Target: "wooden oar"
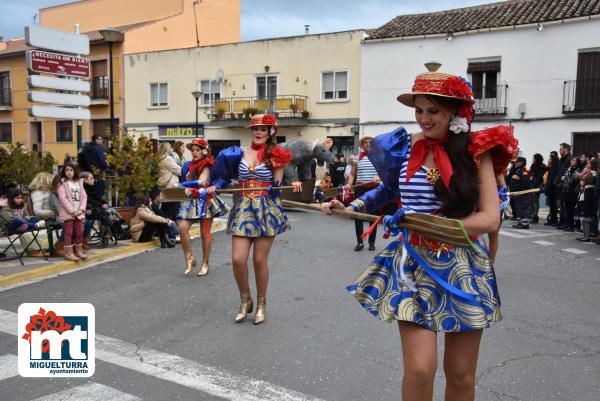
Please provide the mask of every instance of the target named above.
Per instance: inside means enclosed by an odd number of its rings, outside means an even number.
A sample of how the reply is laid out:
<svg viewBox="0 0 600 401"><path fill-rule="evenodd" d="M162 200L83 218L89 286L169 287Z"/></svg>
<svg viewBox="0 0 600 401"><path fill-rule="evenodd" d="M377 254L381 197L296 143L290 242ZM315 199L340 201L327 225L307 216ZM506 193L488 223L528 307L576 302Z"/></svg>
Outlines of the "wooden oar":
<svg viewBox="0 0 600 401"><path fill-rule="evenodd" d="M188 195L184 192L186 188L180 187L176 187L172 188L166 188L161 191L162 195L162 202L177 202L186 201L190 199ZM265 190L268 188L258 188L231 188L219 190L218 189L217 193L234 193L246 191L256 191ZM293 186L283 186L278 188L280 190L290 190L294 188Z"/></svg>
<svg viewBox="0 0 600 401"><path fill-rule="evenodd" d="M535 193L541 191L541 189L539 188L534 188L532 189L524 190L522 191L508 192L507 195L512 197L516 196L523 195L531 193Z"/></svg>
<svg viewBox="0 0 600 401"><path fill-rule="evenodd" d="M446 218L428 214L416 213L406 214L400 226L408 229L426 237L434 239L446 244L461 247L472 247L473 244L460 220ZM333 214L342 217L373 222L378 219L378 216L339 209L332 209ZM284 200L280 200L283 206L291 208L299 208L321 212L321 207L317 204L308 204Z"/></svg>

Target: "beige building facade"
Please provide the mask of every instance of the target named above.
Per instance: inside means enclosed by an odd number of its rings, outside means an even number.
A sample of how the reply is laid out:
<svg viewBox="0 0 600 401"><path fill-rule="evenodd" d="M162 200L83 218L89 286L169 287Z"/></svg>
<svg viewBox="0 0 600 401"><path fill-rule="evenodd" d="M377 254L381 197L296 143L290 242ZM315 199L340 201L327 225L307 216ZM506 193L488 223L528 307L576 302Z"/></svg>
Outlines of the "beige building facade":
<svg viewBox="0 0 600 401"><path fill-rule="evenodd" d="M127 130L162 140L178 140L189 141L197 134L194 128L197 110L198 122L204 127L197 132L209 140L214 152L231 145L248 145L250 141L248 121L249 114L271 112L277 116L281 127L278 140L283 142L301 138L310 142L327 137L334 138L334 151L349 154L354 150L358 128L360 81L360 55L363 30L262 40L196 48L149 52L126 55L124 61L126 111L125 126ZM201 91L197 107L192 91Z"/></svg>

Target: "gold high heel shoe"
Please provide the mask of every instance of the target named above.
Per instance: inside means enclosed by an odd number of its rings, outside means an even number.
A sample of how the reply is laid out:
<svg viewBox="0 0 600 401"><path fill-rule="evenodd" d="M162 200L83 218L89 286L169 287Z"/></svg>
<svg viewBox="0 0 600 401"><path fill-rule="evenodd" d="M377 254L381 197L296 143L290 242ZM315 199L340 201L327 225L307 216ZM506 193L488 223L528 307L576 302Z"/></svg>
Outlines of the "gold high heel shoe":
<svg viewBox="0 0 600 401"><path fill-rule="evenodd" d="M247 316L247 314L253 312L253 301L250 295L250 291L241 294L241 301L239 311L235 318L235 323L239 323L245 320Z"/></svg>
<svg viewBox="0 0 600 401"><path fill-rule="evenodd" d="M193 269L196 265L196 260L194 256L190 253L189 254L185 254L186 266L186 270L184 271L184 275L187 275L191 273Z"/></svg>
<svg viewBox="0 0 600 401"><path fill-rule="evenodd" d="M198 276L203 276L208 274L209 269L209 265L208 260L204 260L201 265L200 270L197 275Z"/></svg>
<svg viewBox="0 0 600 401"><path fill-rule="evenodd" d="M254 320L253 324L257 325L262 323L265 321L266 303L266 298L264 297L258 297L257 304L257 308Z"/></svg>

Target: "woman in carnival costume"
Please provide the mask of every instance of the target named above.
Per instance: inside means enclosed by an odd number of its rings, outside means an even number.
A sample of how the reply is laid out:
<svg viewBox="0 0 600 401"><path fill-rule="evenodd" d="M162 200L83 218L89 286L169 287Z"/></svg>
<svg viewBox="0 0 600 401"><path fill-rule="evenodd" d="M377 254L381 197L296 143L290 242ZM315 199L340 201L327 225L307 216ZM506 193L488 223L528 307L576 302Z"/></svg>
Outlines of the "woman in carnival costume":
<svg viewBox="0 0 600 401"><path fill-rule="evenodd" d="M212 244L212 237L210 231L212 224L213 218L225 215L228 211L227 205L217 196L213 193L209 194L206 189L210 186L210 170L215 160L210 153L208 142L204 139L195 138L185 146L192 152L192 160L189 166L185 182L178 184L186 188L186 193L191 199L182 203L177 216L179 222L178 226L186 265L185 275L190 274L196 265L196 258L192 255L189 229L194 222L200 221L203 257L198 276L203 276L209 273L209 261Z"/></svg>
<svg viewBox="0 0 600 401"><path fill-rule="evenodd" d="M211 181L213 186L208 189L209 194L227 187L232 179L237 179L244 190L232 209L228 222L227 231L232 237L232 260L234 276L240 293L241 303L235 321L239 323L245 320L248 313L253 312L253 301L250 294L247 262L250 250L253 245L253 262L257 291L257 308L253 324L263 323L265 319L266 297L268 281L268 258L275 236L289 229L290 227L279 198L279 186L283 176L283 167L291 162L291 152L276 145L275 136L278 131L278 123L274 115L266 114L252 117L250 125L252 137L251 147L230 147L220 152L211 171Z"/></svg>
<svg viewBox="0 0 600 401"><path fill-rule="evenodd" d="M398 321L403 353L404 373L402 388L403 400L432 400L434 379L437 366L437 332L445 332L444 370L446 377L446 401L474 400L475 374L482 329L501 319L500 303L493 266L481 235L496 230L499 224L498 197L495 176L503 171L518 151L516 139L512 136L512 127L501 126L478 132L470 132L474 104L471 86L463 78L435 71L441 66L430 62L428 72L417 76L411 93L399 95L398 101L414 109L421 132L410 134L401 127L390 133L380 135L373 139L369 155L382 181L380 185L353 202L348 210L372 212L391 200L400 198L402 205L393 216L385 216L384 223L390 235L402 235L386 247L348 289L364 308L374 316L385 321ZM430 213L461 220L475 246L471 248L454 248L399 227L405 213ZM324 212L331 213L331 209L344 209L343 204L336 200L322 205Z"/></svg>

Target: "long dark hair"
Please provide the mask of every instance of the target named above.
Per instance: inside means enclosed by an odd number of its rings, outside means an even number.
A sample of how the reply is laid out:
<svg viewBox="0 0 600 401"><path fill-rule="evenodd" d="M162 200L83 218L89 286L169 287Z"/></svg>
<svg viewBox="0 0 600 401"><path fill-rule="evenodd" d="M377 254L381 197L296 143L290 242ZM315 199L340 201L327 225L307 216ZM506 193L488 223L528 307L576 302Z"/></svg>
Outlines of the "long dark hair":
<svg viewBox="0 0 600 401"><path fill-rule="evenodd" d="M194 161L193 159L190 165L190 169L188 174L190 180L195 180L199 179L201 172L200 170L199 172L197 167L191 165L195 162ZM210 147L209 147L207 148L206 148L208 153L205 155L201 153L201 157L197 160L200 161L207 158L212 157L210 149ZM200 146L198 145L192 145L195 146ZM202 149L204 148L200 147L202 151Z"/></svg>
<svg viewBox="0 0 600 401"><path fill-rule="evenodd" d="M448 131L449 138L444 147L449 157L453 170L453 175L450 182L450 191L446 188L442 180L438 179L434 186L434 191L441 203L440 214L452 218L463 218L473 213L476 209L480 194L477 177L477 171L475 163L472 156L468 153L468 146L470 142L470 127L469 131L458 134ZM429 100L454 114L462 104L462 102L449 98L431 96L426 95Z"/></svg>
<svg viewBox="0 0 600 401"><path fill-rule="evenodd" d="M74 174L72 179L76 181L78 181L77 170L76 165L72 162L66 162L68 163L64 163L63 167L60 172L60 178L63 179L68 180L68 178L66 176L66 168L69 167L73 169Z"/></svg>

